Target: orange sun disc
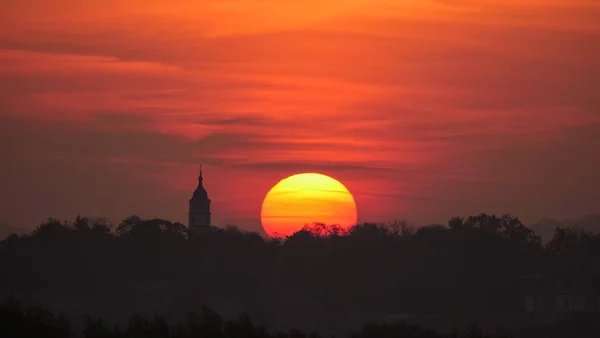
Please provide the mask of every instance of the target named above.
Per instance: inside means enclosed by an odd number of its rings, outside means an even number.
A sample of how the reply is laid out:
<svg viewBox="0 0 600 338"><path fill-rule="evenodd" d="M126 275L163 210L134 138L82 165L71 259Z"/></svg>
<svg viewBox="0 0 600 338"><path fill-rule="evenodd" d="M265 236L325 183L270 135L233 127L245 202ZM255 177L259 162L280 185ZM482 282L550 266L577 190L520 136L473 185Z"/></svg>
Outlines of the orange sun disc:
<svg viewBox="0 0 600 338"><path fill-rule="evenodd" d="M340 182L328 176L316 173L304 173L294 175L284 179L271 188L265 197L262 205L261 214L262 225L268 236L273 237L289 236L300 230L306 225L310 225L316 222L328 225L338 225L345 229L355 225L357 220L357 208L353 197L346 187Z"/></svg>

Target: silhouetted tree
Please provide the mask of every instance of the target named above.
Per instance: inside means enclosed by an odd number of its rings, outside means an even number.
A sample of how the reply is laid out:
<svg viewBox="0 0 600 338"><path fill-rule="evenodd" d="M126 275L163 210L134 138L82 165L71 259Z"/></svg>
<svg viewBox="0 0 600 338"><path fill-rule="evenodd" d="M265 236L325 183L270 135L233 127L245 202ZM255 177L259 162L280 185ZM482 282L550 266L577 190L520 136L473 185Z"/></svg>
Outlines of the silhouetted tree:
<svg viewBox="0 0 600 338"><path fill-rule="evenodd" d="M64 315L54 316L50 311L36 307L24 308L21 303L11 298L0 304L0 336L5 337L40 338L66 338L71 337L71 330L68 320Z"/></svg>
<svg viewBox="0 0 600 338"><path fill-rule="evenodd" d="M187 311L203 304L219 309L224 317L200 313L185 327L169 327L170 336L192 333L217 336L228 330L232 335L248 326L242 319L231 321L224 319L246 310L257 323L252 334L261 335L261 325L282 325L308 329L311 323L319 323L319 329L332 330L340 325L349 330L353 321L400 313L414 316L431 315L455 317L467 322L469 318L485 317L493 320L499 313L518 314L522 307L520 277L550 262L591 265L600 260L600 236L564 228L557 229L554 237L544 249L537 235L514 217L482 214L465 218L455 217L445 225L432 225L413 229L404 221L395 221L385 224L360 224L349 229L317 222L286 238L266 239L257 234L232 227L222 229L213 227L199 233L191 233L182 224L160 219L147 220L132 216L119 223L114 230L106 220L79 216L71 222L49 219L27 235L12 235L0 242L0 264L3 273L0 279L0 297L18 295L23 299L56 308L72 308L76 316L95 314L106 316L104 323L87 322L85 335L114 337L147 330L166 332L166 326L158 320L131 322L121 330L111 329L116 322L123 324L131 313L147 312L167 313L175 318L184 318ZM199 319L213 324L196 324Z"/></svg>

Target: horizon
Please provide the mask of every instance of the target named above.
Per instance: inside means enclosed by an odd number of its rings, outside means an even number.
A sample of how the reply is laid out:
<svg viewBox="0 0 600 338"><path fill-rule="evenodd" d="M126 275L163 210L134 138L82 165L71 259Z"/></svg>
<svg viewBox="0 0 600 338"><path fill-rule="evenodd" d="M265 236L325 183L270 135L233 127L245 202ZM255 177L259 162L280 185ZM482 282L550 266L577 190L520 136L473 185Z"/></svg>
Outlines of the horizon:
<svg viewBox="0 0 600 338"><path fill-rule="evenodd" d="M531 224L522 222L524 226L533 230L541 239L544 244L554 236L554 232L557 227L575 229L579 229L594 234L600 234L600 214L589 214L573 219L564 219L560 220L547 218L543 218ZM51 219L55 219L61 222L72 223L77 216L86 218L91 221L96 220L106 220L111 232L114 232L119 224L128 217L135 216L139 217L139 215L129 215L119 220L114 220L101 216L95 216L77 215L67 219L60 219L52 217L48 217L42 220L32 227L20 228L4 224L0 222L0 242L5 239L11 234L24 235L32 234L39 225L44 224ZM358 222L347 229L367 224L388 225L393 222L397 221L406 222L409 228L416 230L423 227L440 225L448 228L448 222L454 217L467 218L474 215L455 215L449 217L443 222L423 224L417 224L405 219L395 219L383 221L372 221ZM271 237L261 228L258 230L247 229L235 224L227 223L229 224L212 224L212 227L223 229L233 227L241 231L254 232L267 239L279 239L283 237ZM141 220L159 219L174 223L178 223L188 227L185 222L172 220L163 218L148 218L140 217ZM304 225L310 227L320 222L316 222L311 224ZM503 215L489 214L487 215L500 217ZM518 215L506 214L519 219ZM302 228L297 231L302 231L306 228ZM330 226L337 224L324 224Z"/></svg>

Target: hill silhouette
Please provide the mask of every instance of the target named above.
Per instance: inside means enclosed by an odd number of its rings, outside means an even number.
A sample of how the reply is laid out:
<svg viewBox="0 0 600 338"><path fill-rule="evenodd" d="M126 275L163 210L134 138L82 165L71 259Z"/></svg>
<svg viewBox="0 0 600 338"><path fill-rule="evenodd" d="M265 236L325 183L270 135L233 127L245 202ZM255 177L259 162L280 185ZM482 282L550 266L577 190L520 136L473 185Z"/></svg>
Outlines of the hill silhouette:
<svg viewBox="0 0 600 338"><path fill-rule="evenodd" d="M591 214L586 216L574 219L563 220L543 219L533 224L531 228L542 238L543 242L547 242L551 240L556 228L568 228L581 230L594 233L600 233L600 214Z"/></svg>

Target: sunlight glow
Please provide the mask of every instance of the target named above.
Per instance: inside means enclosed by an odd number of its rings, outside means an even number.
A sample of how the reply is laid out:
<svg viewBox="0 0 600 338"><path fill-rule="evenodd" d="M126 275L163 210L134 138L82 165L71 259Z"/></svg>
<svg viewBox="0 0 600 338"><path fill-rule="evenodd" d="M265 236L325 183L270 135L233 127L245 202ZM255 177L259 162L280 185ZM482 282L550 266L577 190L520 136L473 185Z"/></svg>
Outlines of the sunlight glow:
<svg viewBox="0 0 600 338"><path fill-rule="evenodd" d="M271 237L289 236L302 229L304 225L311 224L317 222L329 225L337 224L345 228L355 225L357 220L357 211L355 202L353 197L346 187L338 181L328 176L316 173L305 173L291 176L282 180L268 192L263 202L261 213L262 224L266 233Z"/></svg>

